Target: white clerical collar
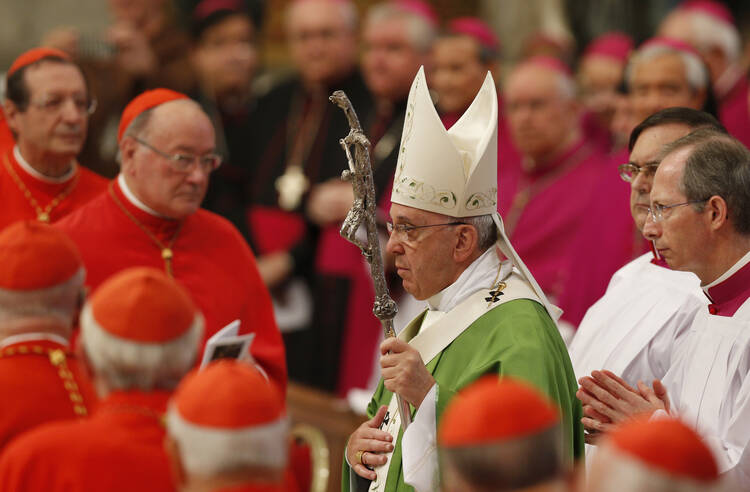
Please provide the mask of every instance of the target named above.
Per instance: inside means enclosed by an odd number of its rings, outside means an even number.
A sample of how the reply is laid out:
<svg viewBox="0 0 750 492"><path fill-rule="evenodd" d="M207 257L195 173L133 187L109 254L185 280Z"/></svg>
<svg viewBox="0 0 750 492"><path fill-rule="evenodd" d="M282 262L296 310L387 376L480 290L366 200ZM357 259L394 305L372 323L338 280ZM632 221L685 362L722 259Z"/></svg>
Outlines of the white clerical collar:
<svg viewBox="0 0 750 492"><path fill-rule="evenodd" d="M48 333L25 333L23 334L9 336L0 341L0 349L19 343L34 341L40 341L45 340L54 342L64 346L68 346L69 342L67 339L59 335Z"/></svg>
<svg viewBox="0 0 750 492"><path fill-rule="evenodd" d="M62 176L58 177L52 177L44 175L32 167L24 158L21 154L19 147L15 144L13 151L14 158L21 168L28 174L37 179L46 183L57 184L65 182L72 178L76 171L76 163L74 160L72 163L69 171Z"/></svg>
<svg viewBox="0 0 750 492"><path fill-rule="evenodd" d="M445 312L449 311L472 294L480 290L492 287L493 283L497 278L501 262L496 253L494 244L465 269L454 283L427 299L430 310Z"/></svg>
<svg viewBox="0 0 750 492"><path fill-rule="evenodd" d="M161 218L167 219L169 218L155 211L146 205L140 200L136 197L134 193L129 188L123 175L120 173L117 178L117 182L120 188L125 196L129 202L141 210L151 215Z"/></svg>
<svg viewBox="0 0 750 492"><path fill-rule="evenodd" d="M718 278L709 284L704 286L701 286L705 294L711 299L708 293L709 289L718 285L725 281L731 277L742 268L747 264L750 263L750 252L748 252L739 260L728 270Z"/></svg>

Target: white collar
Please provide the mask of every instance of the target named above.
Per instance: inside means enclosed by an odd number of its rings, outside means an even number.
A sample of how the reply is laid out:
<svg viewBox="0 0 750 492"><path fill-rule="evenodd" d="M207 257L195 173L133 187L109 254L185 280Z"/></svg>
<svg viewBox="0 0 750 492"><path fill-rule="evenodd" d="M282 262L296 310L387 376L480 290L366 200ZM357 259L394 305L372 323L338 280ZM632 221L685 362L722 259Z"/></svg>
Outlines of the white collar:
<svg viewBox="0 0 750 492"><path fill-rule="evenodd" d="M720 284L732 276L747 264L750 263L750 252L748 252L729 269L717 279L707 285L702 286L704 293L711 298L708 294L709 289L716 286Z"/></svg>
<svg viewBox="0 0 750 492"><path fill-rule="evenodd" d="M454 283L427 299L430 310L445 312L449 311L472 294L480 290L490 288L497 277L501 262L497 255L494 244L465 269Z"/></svg>
<svg viewBox="0 0 750 492"><path fill-rule="evenodd" d="M26 173L39 180L48 183L55 184L64 183L73 177L76 171L76 162L73 160L70 170L62 176L58 177L52 177L44 175L32 167L24 158L21 154L19 147L15 144L13 151L14 158L19 165Z"/></svg>
<svg viewBox="0 0 750 492"><path fill-rule="evenodd" d="M160 214L149 207L136 197L134 193L130 190L122 173L120 173L117 178L117 182L120 188L127 199L132 204L141 210L151 215L161 218L169 218L161 214Z"/></svg>
<svg viewBox="0 0 750 492"><path fill-rule="evenodd" d="M65 338L59 335L48 333L27 333L9 336L1 340L0 341L0 349L14 344L32 341L39 341L43 340L55 342L67 347L69 345L69 341Z"/></svg>

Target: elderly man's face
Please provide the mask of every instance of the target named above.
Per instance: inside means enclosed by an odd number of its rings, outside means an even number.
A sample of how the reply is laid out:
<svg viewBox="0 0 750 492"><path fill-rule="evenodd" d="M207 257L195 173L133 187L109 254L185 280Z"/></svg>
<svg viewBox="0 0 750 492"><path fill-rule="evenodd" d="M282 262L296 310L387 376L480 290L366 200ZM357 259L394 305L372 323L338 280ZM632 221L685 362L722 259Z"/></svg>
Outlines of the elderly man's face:
<svg viewBox="0 0 750 492"><path fill-rule="evenodd" d="M197 211L204 197L209 179L209 171L204 170L196 162L189 171L178 171L171 165L170 161L145 145L139 143L127 136L123 143L123 169L128 183L135 195L149 207L158 213L174 219L181 219ZM214 128L205 113L194 103L190 101L179 100L166 103L154 109L144 134L138 137L165 154L179 154L203 156L214 152L215 146Z"/></svg>
<svg viewBox="0 0 750 492"><path fill-rule="evenodd" d="M684 205L664 210L662 221L656 222L650 217L646 220L643 232L647 239L653 241L657 252L662 256L672 269L697 273L703 270L702 265L708 256L707 250L709 229L702 216L692 205ZM686 161L692 149L688 147L674 152L666 156L660 164L655 175L650 195L651 205L671 205L683 203L689 201L680 188Z"/></svg>
<svg viewBox="0 0 750 492"><path fill-rule="evenodd" d="M505 91L509 124L514 143L524 155L536 160L546 158L559 149L579 126L577 107L573 99L562 95L560 74L544 67L526 65L519 68L510 75Z"/></svg>
<svg viewBox="0 0 750 492"><path fill-rule="evenodd" d="M643 231L644 224L646 220L650 203L650 194L654 179L653 170L649 171L649 167L658 163L658 156L664 146L688 134L691 129L685 124L667 124L649 128L643 131L639 136L630 155L630 163L640 167L643 171L639 172L630 184L631 188L630 205L632 217L639 231Z"/></svg>
<svg viewBox="0 0 750 492"><path fill-rule="evenodd" d="M453 256L453 251L456 244L456 233L454 227L446 225L413 230L405 237L394 231L387 244L387 251L394 256L397 273L402 279L404 289L419 300L427 299L452 283L457 269ZM433 224L445 224L451 222L450 217L394 203L390 211L391 219L395 225L423 226Z"/></svg>
<svg viewBox="0 0 750 492"><path fill-rule="evenodd" d="M432 57L432 70L430 74L430 86L438 95L437 105L441 111L449 113L456 113L465 111L469 106L480 89L489 68L486 64L482 63L479 57L479 44L474 40L466 36L451 36L437 40L433 46Z"/></svg>
<svg viewBox="0 0 750 492"><path fill-rule="evenodd" d="M324 84L344 75L354 68L356 60L356 39L351 26L347 24L341 5L337 2L318 0L310 0L302 2L293 2L290 8L287 26L287 35L291 56L303 79L309 84Z"/></svg>
<svg viewBox="0 0 750 492"><path fill-rule="evenodd" d="M206 29L196 46L193 55L193 60L199 75L205 86L215 95L219 97L228 93L248 93L258 60L254 37L254 28L248 16L244 14L235 14Z"/></svg>
<svg viewBox="0 0 750 492"><path fill-rule="evenodd" d="M29 92L29 105L22 113L10 101L6 108L9 126L18 134L17 141L23 155L30 160L49 158L72 159L79 153L86 137L88 117L88 95L84 79L79 69L72 64L52 62L43 62L25 69L24 79Z"/></svg>
<svg viewBox="0 0 750 492"><path fill-rule="evenodd" d="M362 69L368 88L377 97L392 101L399 101L407 96L412 82L420 66L423 62L423 57L412 44L407 31L407 23L404 19L396 18L391 18L366 25L363 36L364 42L364 50L362 58Z"/></svg>
<svg viewBox="0 0 750 492"><path fill-rule="evenodd" d="M633 68L629 86L630 95L635 121L641 121L655 112L671 107L681 106L701 110L705 99L705 91L695 91L690 87L684 65L680 55L672 53L665 54L638 62Z"/></svg>
<svg viewBox="0 0 750 492"><path fill-rule="evenodd" d="M600 124L607 128L611 122L615 112L617 99L617 90L622 80L624 67L622 62L608 57L598 56L589 56L582 60L578 73L578 81L581 92L581 100L585 108L593 113L597 118Z"/></svg>

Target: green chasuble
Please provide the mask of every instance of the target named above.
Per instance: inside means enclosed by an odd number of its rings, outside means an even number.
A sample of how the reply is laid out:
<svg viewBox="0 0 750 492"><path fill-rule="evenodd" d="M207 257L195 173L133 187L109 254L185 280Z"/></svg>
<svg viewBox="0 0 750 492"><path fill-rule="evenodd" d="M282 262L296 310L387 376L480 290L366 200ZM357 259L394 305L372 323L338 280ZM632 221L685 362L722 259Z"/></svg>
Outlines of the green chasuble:
<svg viewBox="0 0 750 492"><path fill-rule="evenodd" d="M425 366L437 381L436 412L438 426L444 409L456 392L486 374L509 375L527 381L546 394L560 405L564 432L571 455L578 459L584 456L584 446L581 405L575 396L578 386L566 347L554 323L542 305L529 299L517 299L498 305L477 319ZM404 432L401 428L393 454L386 484L386 491L413 491L412 487L404 483L401 454L401 439ZM372 418L380 406L389 404L393 393L385 389L381 379L368 408L368 417ZM351 470L344 460L342 491L349 491ZM367 490L370 482L358 476L358 490ZM424 313L413 322L421 325Z"/></svg>

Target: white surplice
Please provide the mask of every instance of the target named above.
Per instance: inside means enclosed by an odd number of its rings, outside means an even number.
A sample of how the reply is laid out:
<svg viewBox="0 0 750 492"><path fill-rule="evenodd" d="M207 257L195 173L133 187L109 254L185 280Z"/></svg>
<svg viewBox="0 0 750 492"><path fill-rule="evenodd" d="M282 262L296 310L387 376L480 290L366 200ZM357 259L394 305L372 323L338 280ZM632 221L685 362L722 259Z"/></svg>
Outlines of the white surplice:
<svg viewBox="0 0 750 492"><path fill-rule="evenodd" d="M719 468L735 486L732 490L750 490L750 407L750 308L750 270L746 267L750 261L749 252L726 273L704 289L709 296L714 288L726 282L731 282L737 286L731 297L744 301L734 313L711 314L708 309L702 309L696 316L679 349L673 353L672 364L663 381L667 388L672 406L672 412L696 428L714 452L719 464ZM720 303L720 299L713 298L711 302Z"/></svg>
<svg viewBox="0 0 750 492"><path fill-rule="evenodd" d="M697 312L709 303L700 288L700 281L693 273L675 271L652 263L653 254L649 252L625 265L614 274L603 297L589 308L578 329L569 348L571 360L577 378L590 375L593 370L607 369L619 375L634 387L640 379L649 384L655 379L662 379L669 368L671 354L689 328Z"/></svg>

